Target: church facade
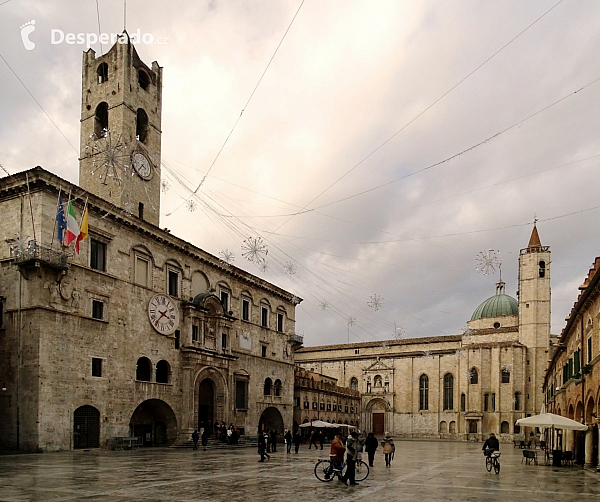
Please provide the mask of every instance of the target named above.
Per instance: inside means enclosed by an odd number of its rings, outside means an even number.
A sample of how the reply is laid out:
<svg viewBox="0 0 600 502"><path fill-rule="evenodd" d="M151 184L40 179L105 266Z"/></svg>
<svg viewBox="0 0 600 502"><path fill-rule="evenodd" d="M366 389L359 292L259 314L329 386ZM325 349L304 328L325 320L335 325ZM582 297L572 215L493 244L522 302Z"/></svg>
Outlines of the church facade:
<svg viewBox="0 0 600 502"><path fill-rule="evenodd" d="M248 435L256 435L258 429L282 430L292 426L294 397L294 351L302 342L295 332L295 307L301 300L293 294L229 264L158 227L161 186L160 146L161 142L162 69L155 61L150 67L143 63L130 43L117 44L98 58L91 49L83 55L80 186L74 185L39 167L0 179L1 232L5 239L0 245L0 377L0 450L46 451L104 446L119 437L138 437L144 445L166 445L188 440L192 431L219 422L231 423ZM57 237L57 211L59 197L87 234L79 243L79 254Z"/></svg>
<svg viewBox="0 0 600 502"><path fill-rule="evenodd" d="M500 280L496 286L496 294L483 302L473 313L466 332L460 335L332 345L301 348L296 355L296 363L308 370L328 375L337 379L339 385L358 390L361 395L361 428L381 435L385 430L398 437L450 438L465 440L480 440L493 431L505 442L522 437L526 432L515 423L517 419L539 413L544 401L542 386L547 363L550 338L550 249L541 244L535 225L528 246L519 252L518 300L504 294L505 283Z"/></svg>

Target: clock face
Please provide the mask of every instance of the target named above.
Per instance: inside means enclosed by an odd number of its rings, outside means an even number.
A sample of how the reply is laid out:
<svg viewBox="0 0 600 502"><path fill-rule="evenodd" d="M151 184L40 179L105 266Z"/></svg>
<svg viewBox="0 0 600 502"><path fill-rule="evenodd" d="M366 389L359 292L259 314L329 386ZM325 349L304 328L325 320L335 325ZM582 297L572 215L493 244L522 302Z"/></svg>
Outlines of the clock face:
<svg viewBox="0 0 600 502"><path fill-rule="evenodd" d="M149 179L151 174L151 167L150 163L146 157L146 156L140 153L135 153L132 157L132 165L135 170L138 174L138 175L144 179Z"/></svg>
<svg viewBox="0 0 600 502"><path fill-rule="evenodd" d="M164 335L169 335L175 332L179 324L179 313L176 303L168 296L161 294L156 294L150 301L148 305L148 313L150 321L155 330Z"/></svg>

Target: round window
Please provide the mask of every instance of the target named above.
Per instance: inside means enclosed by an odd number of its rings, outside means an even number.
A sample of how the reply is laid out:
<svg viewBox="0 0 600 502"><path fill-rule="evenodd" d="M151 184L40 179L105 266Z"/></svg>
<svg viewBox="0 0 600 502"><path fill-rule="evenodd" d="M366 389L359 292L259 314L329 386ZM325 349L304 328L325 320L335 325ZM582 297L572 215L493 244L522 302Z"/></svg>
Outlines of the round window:
<svg viewBox="0 0 600 502"><path fill-rule="evenodd" d="M500 326L501 326L499 322L495 322L493 326L496 329L500 328Z"/></svg>

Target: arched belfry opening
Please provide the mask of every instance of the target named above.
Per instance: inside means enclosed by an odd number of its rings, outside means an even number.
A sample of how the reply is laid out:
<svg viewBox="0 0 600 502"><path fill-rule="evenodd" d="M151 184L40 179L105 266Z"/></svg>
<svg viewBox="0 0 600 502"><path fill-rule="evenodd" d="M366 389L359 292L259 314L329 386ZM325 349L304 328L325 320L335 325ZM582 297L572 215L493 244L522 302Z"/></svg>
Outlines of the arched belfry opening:
<svg viewBox="0 0 600 502"><path fill-rule="evenodd" d="M107 82L109 78L109 71L108 64L105 62L99 65L97 69L97 73L98 81L99 84Z"/></svg>
<svg viewBox="0 0 600 502"><path fill-rule="evenodd" d="M149 122L147 113L141 108L138 107L136 115L136 138L142 143L146 144L148 138Z"/></svg>
<svg viewBox="0 0 600 502"><path fill-rule="evenodd" d="M108 103L102 101L95 109L94 134L98 138L104 137L107 130L109 126L108 115Z"/></svg>

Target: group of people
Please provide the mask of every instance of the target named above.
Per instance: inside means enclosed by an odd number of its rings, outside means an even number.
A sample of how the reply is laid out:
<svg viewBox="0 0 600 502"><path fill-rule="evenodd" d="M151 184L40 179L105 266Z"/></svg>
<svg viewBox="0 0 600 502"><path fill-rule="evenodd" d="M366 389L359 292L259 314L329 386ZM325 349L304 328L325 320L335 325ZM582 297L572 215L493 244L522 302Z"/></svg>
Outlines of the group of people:
<svg viewBox="0 0 600 502"><path fill-rule="evenodd" d="M258 437L258 452L260 456L259 462L264 462L265 458L270 461L270 452L276 452L277 438L278 433L274 430L259 432ZM291 455L291 448L293 443L295 449L295 453L298 453L302 439L299 430L294 435L289 429L285 428L283 436L286 447L286 453Z"/></svg>

